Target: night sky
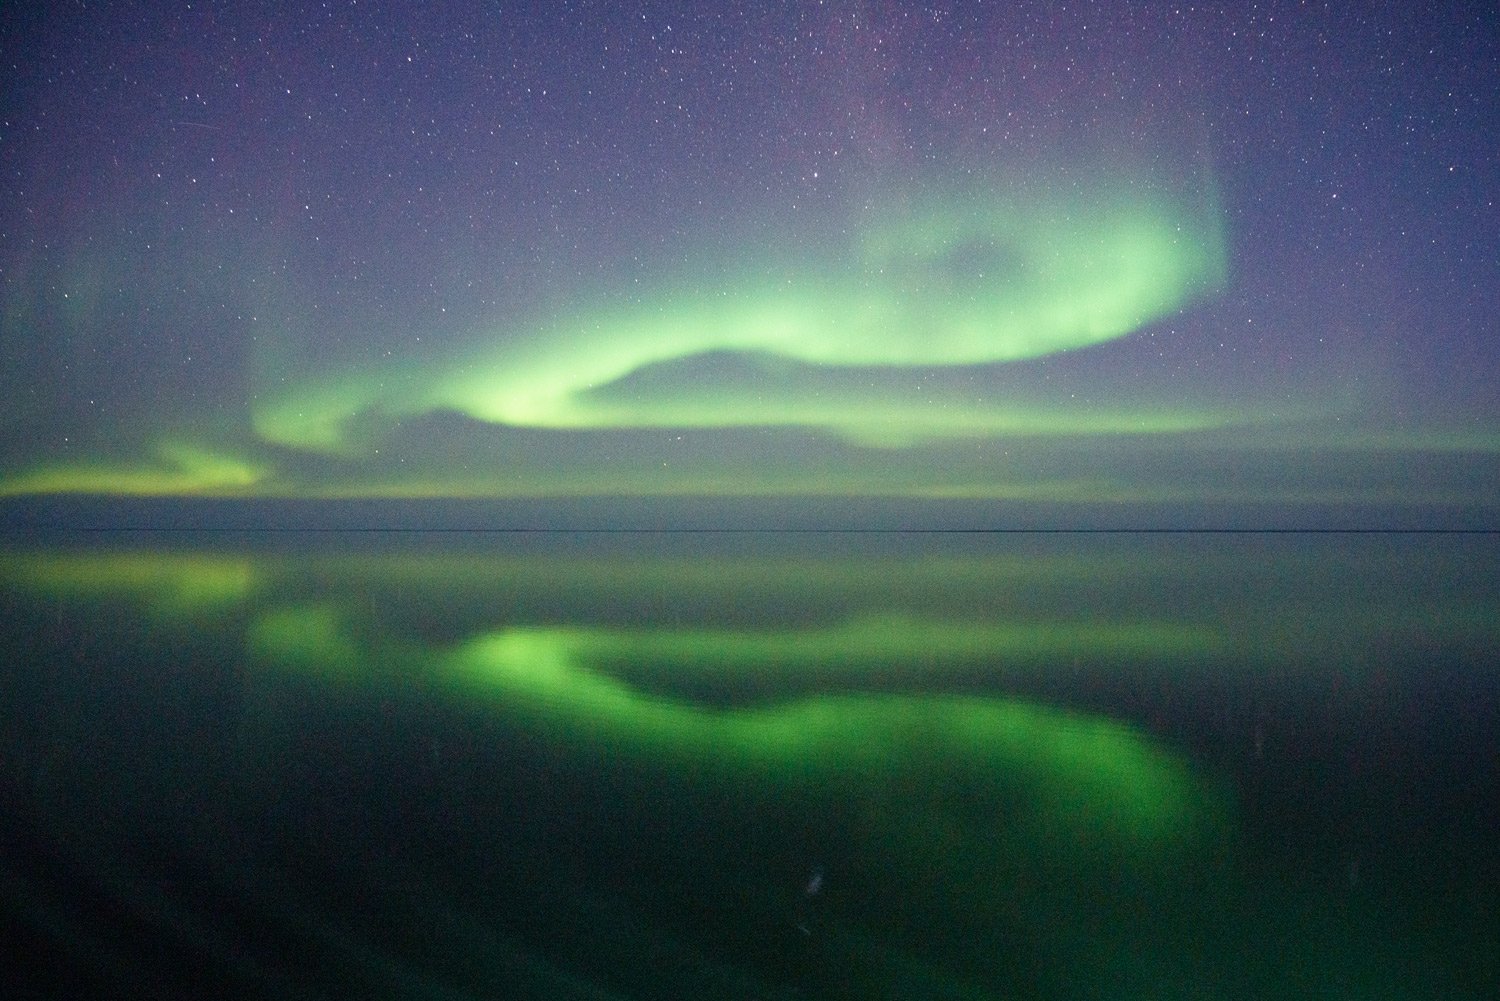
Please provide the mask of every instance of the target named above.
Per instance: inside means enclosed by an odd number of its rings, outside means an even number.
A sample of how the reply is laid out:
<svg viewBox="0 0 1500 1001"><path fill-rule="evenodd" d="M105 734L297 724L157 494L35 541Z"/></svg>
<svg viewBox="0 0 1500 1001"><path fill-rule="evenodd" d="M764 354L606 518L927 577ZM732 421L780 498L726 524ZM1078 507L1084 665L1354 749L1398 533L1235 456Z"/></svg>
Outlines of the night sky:
<svg viewBox="0 0 1500 1001"><path fill-rule="evenodd" d="M0 14L0 495L73 493L284 498L819 495L1104 502L1488 503L1500 483L1500 183L1497 21L1473 4L866 3L50 3Z"/></svg>

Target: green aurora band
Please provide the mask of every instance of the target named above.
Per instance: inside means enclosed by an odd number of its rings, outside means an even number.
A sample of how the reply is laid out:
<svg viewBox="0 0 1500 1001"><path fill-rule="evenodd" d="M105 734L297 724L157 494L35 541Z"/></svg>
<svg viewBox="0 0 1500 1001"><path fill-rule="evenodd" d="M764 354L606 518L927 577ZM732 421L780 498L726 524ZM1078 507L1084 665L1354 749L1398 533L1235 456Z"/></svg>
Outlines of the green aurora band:
<svg viewBox="0 0 1500 1001"><path fill-rule="evenodd" d="M1211 173L1172 183L1146 171L1098 171L1002 172L968 185L920 184L843 217L844 230L804 226L746 252L744 238L650 288L556 287L569 304L550 311L517 312L444 348L414 336L407 354L366 363L316 360L322 339L374 349L346 329L321 330L290 318L284 330L256 329L248 401L186 416L170 407L81 432L73 442L0 471L0 498L68 494L155 497L398 499L613 497L878 496L1058 504L1421 504L1452 508L1491 505L1500 440L1490 428L1389 427L1361 408L1379 393L1379 372L1336 378L1297 374L1275 395L1231 390L1221 377L1179 377L1175 366L1079 350L1119 340L1205 300L1226 284L1227 242ZM258 312L286 314L284 304L266 302Z"/></svg>
<svg viewBox="0 0 1500 1001"><path fill-rule="evenodd" d="M681 391L670 399L610 389L634 374L693 357L732 352L763 364L790 363L822 369L915 369L990 364L1034 358L1120 338L1189 304L1222 284L1226 269L1224 240L1217 215L1123 183L1115 190L1060 194L996 191L891 213L861 234L843 266L812 260L734 285L665 295L659 300L612 305L496 330L482 349L444 366L411 365L302 384L270 397L254 410L254 428L265 441L314 452L360 451L349 426L366 413L388 422L448 409L485 422L528 428L795 426L818 428L862 444L902 445L932 437L1018 431L1030 433L1182 429L1224 423L1224 415L1182 414L1159 429L1152 415L1121 413L1084 418L975 396L895 398L867 387L829 386L827 393Z"/></svg>

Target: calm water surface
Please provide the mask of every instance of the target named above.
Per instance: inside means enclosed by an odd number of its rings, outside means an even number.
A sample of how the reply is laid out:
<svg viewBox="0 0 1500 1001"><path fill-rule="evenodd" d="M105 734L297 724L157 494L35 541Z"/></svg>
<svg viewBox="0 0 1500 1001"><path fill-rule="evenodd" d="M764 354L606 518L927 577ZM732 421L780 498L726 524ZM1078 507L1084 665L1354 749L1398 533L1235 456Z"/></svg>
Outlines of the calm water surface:
<svg viewBox="0 0 1500 1001"><path fill-rule="evenodd" d="M152 995L290 998L1493 998L1500 983L1500 862L1500 540L1493 536L1367 535L230 535L86 535L0 548L0 895L14 996Z"/></svg>

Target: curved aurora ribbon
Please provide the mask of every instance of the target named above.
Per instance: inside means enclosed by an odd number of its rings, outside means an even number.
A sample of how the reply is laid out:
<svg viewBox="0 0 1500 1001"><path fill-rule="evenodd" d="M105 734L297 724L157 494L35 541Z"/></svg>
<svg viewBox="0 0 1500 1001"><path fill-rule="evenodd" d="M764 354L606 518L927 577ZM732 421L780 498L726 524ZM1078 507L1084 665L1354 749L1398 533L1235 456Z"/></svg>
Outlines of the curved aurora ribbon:
<svg viewBox="0 0 1500 1001"><path fill-rule="evenodd" d="M661 301L609 306L495 333L488 347L445 367L366 371L331 382L303 384L257 408L254 428L267 441L302 449L337 452L350 448L349 424L363 413L393 420L446 409L496 424L555 429L796 425L821 428L866 443L1013 429L1038 430L1009 404L972 397L923 401L860 398L847 387L828 393L678 391L666 405L649 394L616 391L622 379L665 363L723 352L826 369L965 366L1027 359L1116 339L1170 313L1220 284L1225 272L1224 242L1215 213L1127 188L1120 192L1035 197L1018 193L945 201L866 229L842 269L821 262L720 290L665 296Z"/></svg>

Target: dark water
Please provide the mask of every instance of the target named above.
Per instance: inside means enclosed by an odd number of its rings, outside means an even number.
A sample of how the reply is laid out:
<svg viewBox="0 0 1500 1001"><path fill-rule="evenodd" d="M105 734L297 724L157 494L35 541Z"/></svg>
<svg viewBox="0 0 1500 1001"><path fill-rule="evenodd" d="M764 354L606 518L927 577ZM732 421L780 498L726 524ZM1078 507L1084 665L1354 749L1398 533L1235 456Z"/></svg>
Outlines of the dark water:
<svg viewBox="0 0 1500 1001"><path fill-rule="evenodd" d="M1496 536L1322 535L227 535L99 535L0 550L0 884L10 997L183 996L294 998L1494 998L1500 981L1500 558Z"/></svg>

